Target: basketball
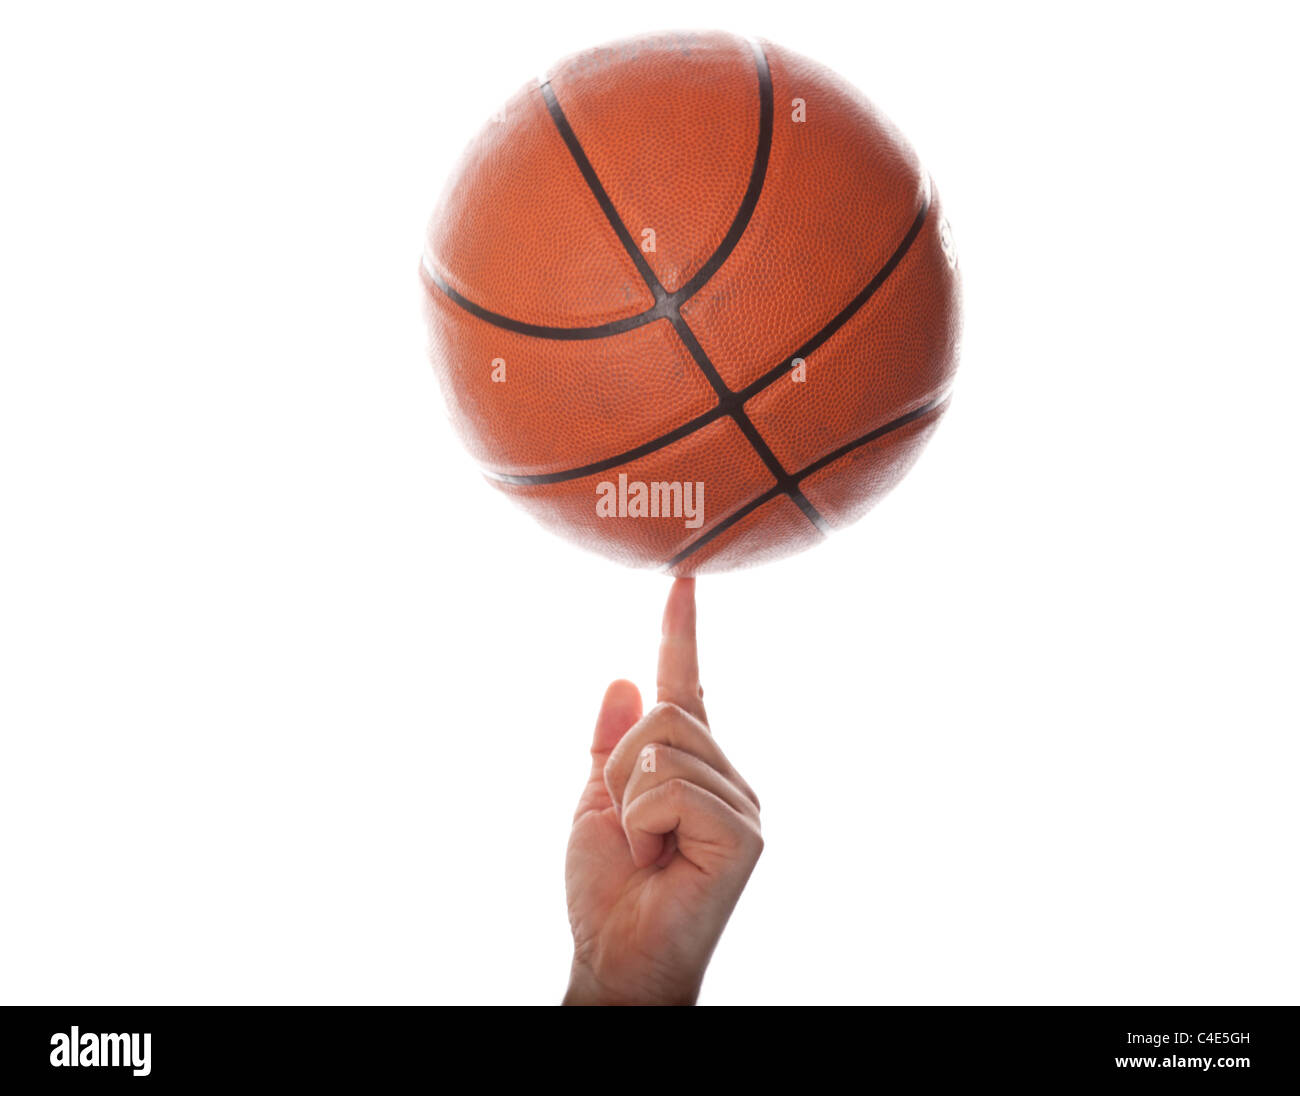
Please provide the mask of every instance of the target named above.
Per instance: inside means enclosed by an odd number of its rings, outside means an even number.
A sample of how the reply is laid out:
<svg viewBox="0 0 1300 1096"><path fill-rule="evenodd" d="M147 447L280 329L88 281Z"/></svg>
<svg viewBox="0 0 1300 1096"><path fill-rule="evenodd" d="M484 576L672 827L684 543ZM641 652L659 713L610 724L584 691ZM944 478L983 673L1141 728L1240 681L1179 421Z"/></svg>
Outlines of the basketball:
<svg viewBox="0 0 1300 1096"><path fill-rule="evenodd" d="M453 424L490 483L559 534L622 563L688 575L758 564L800 551L860 518L907 473L947 409L960 347L960 288L956 254L937 192L906 139L859 91L828 69L771 43L709 31L645 36L578 53L520 89L467 147L430 220L420 269L430 354Z"/></svg>

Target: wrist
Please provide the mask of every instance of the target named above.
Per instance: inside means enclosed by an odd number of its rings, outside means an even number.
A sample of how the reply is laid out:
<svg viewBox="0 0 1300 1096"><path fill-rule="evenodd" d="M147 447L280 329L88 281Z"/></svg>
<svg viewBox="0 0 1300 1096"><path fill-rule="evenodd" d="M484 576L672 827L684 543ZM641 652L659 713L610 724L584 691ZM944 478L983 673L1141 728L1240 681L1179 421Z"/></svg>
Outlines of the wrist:
<svg viewBox="0 0 1300 1096"><path fill-rule="evenodd" d="M684 977L672 978L646 974L611 979L597 974L590 966L575 959L571 968L569 983L562 1004L568 1006L684 1006L695 1005L702 977Z"/></svg>

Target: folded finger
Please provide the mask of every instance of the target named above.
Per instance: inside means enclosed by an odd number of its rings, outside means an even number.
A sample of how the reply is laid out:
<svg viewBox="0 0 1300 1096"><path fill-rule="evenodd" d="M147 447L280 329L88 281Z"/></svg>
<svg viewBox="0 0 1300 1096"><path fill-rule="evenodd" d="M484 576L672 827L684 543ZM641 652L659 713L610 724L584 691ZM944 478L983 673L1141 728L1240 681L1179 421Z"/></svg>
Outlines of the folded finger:
<svg viewBox="0 0 1300 1096"><path fill-rule="evenodd" d="M612 801L617 805L623 802L626 785L636 766L641 750L652 743L661 743L693 755L734 783L758 806L757 796L732 765L706 727L699 719L674 704L658 704L628 731L613 749L604 769L605 784Z"/></svg>
<svg viewBox="0 0 1300 1096"><path fill-rule="evenodd" d="M622 816L622 824L635 866L639 868L655 863L663 851L665 835L674 834L677 849L687 860L703 871L713 874L728 868L744 868L743 874L746 879L762 845L757 819L747 818L710 791L684 779L674 778L657 785L626 803Z"/></svg>
<svg viewBox="0 0 1300 1096"><path fill-rule="evenodd" d="M623 805L659 785L674 779L682 779L705 789L717 796L742 815L757 817L758 806L741 788L722 773L691 754L662 743L651 743L641 749L623 792Z"/></svg>

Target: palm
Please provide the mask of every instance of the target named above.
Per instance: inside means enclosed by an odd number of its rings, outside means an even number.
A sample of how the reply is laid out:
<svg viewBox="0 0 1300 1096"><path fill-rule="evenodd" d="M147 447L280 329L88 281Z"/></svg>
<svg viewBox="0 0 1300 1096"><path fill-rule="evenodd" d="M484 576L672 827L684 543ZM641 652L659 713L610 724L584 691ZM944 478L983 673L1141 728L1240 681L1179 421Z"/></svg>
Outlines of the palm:
<svg viewBox="0 0 1300 1096"><path fill-rule="evenodd" d="M652 984L664 971L678 969L696 948L691 925L707 897L704 872L670 847L666 866L635 867L625 834L603 785L585 794L569 840L566 861L566 887L572 928L578 953L601 957L601 965L631 972L638 985Z"/></svg>

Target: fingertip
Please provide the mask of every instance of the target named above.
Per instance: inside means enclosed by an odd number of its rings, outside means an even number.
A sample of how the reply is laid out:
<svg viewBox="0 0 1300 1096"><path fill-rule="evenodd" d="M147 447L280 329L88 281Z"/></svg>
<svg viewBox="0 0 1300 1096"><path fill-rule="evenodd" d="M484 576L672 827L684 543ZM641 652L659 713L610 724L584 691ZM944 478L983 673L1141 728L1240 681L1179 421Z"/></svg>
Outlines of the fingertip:
<svg viewBox="0 0 1300 1096"><path fill-rule="evenodd" d="M641 701L639 690L635 683L627 679L616 679L607 686L602 705L616 705L640 707Z"/></svg>
<svg viewBox="0 0 1300 1096"><path fill-rule="evenodd" d="M699 674L696 632L695 583L694 578L677 578L670 591L664 613L657 678L657 696L659 701L674 703L702 721L707 721L699 693Z"/></svg>
<svg viewBox="0 0 1300 1096"><path fill-rule="evenodd" d="M665 839L663 835L649 834L642 832L629 832L625 827L625 833L628 839L630 852L634 868L641 869L656 864L662 856L665 845Z"/></svg>
<svg viewBox="0 0 1300 1096"><path fill-rule="evenodd" d="M675 578L666 603L662 624L662 635L667 636L693 635L695 623L695 578Z"/></svg>
<svg viewBox="0 0 1300 1096"><path fill-rule="evenodd" d="M617 679L608 686L603 697L593 743L593 750L606 753L614 747L630 727L642 717L642 702L639 690L635 684L625 679Z"/></svg>

